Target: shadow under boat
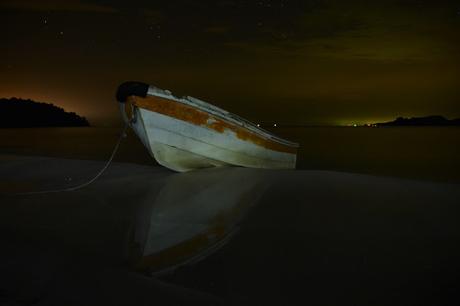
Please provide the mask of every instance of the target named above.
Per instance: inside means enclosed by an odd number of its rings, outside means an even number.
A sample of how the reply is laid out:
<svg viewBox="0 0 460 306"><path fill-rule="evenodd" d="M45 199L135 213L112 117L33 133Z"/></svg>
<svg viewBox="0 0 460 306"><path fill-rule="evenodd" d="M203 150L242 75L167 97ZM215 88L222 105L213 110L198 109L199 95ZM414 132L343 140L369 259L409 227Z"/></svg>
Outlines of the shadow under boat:
<svg viewBox="0 0 460 306"><path fill-rule="evenodd" d="M131 264L136 270L154 274L168 273L176 268L187 264L191 264L203 259L225 245L238 230L240 223L259 200L271 183L269 171L238 168L218 168L206 170L172 175L167 178L162 188L143 197L134 218L132 226L129 232L128 245L128 257Z"/></svg>

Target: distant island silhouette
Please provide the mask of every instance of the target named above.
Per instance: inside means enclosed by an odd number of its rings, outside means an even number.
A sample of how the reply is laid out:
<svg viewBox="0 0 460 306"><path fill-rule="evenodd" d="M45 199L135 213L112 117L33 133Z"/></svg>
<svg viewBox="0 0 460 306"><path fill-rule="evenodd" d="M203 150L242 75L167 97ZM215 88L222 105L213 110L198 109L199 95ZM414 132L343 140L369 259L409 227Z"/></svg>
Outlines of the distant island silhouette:
<svg viewBox="0 0 460 306"><path fill-rule="evenodd" d="M52 104L40 102L36 102L29 99L9 98L11 99L1 98L0 101L0 128L12 128L35 127L80 127L89 126L89 123L86 118L80 116L73 112L67 112L63 109Z"/></svg>
<svg viewBox="0 0 460 306"><path fill-rule="evenodd" d="M449 120L442 116L428 116L424 117L419 117L407 118L399 117L393 121L381 123L376 123L375 126L460 126L460 118Z"/></svg>

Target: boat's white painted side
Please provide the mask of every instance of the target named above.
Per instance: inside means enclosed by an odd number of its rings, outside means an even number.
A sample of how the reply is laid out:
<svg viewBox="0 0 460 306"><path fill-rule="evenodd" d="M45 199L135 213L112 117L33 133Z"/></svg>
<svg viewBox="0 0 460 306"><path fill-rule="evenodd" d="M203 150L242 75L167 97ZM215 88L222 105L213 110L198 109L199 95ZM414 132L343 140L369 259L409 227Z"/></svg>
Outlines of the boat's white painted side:
<svg viewBox="0 0 460 306"><path fill-rule="evenodd" d="M154 157L159 163L173 170L182 172L200 168L230 165L258 168L286 169L295 167L296 155L288 153L275 151L238 138L234 132L227 130L222 133L216 131L205 126L199 126L194 124L141 108L136 108L137 120L133 128Z"/></svg>

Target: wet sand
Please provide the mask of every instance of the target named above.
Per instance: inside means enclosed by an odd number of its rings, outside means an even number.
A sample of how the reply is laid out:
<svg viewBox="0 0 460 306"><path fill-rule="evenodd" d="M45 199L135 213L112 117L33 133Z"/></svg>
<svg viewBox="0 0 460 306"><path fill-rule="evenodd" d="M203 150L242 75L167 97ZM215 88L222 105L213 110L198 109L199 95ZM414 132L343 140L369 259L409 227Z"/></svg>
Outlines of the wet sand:
<svg viewBox="0 0 460 306"><path fill-rule="evenodd" d="M33 195L8 196L4 193L61 188L84 182L103 166L103 162L5 155L0 155L0 240L3 248L0 257L0 304L13 305L152 305L214 304L231 305L278 304L350 305L459 305L460 240L459 207L460 185L326 171L276 171L235 168L214 169L178 174L161 167L116 163L95 183L79 191Z"/></svg>

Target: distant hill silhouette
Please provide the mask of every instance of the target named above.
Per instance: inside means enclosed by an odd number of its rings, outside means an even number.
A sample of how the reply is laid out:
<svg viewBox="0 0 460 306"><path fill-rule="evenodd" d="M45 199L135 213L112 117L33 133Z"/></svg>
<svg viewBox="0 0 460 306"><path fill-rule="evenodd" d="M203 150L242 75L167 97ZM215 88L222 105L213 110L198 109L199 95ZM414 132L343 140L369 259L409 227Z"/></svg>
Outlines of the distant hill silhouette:
<svg viewBox="0 0 460 306"><path fill-rule="evenodd" d="M0 128L40 127L76 127L89 126L89 123L86 118L80 116L73 112L65 112L65 110L52 104L32 101L31 99L26 100L15 98L5 99L3 97L0 101Z"/></svg>
<svg viewBox="0 0 460 306"><path fill-rule="evenodd" d="M395 120L390 122L380 123L376 123L377 126L460 126L460 118L451 120L447 119L442 116L429 116L425 117L421 117L407 118L399 117Z"/></svg>

